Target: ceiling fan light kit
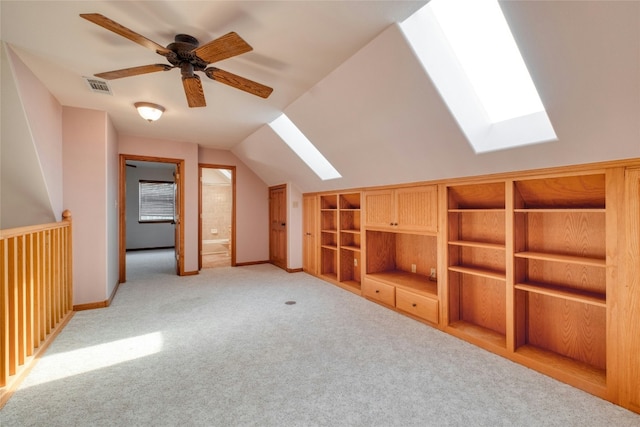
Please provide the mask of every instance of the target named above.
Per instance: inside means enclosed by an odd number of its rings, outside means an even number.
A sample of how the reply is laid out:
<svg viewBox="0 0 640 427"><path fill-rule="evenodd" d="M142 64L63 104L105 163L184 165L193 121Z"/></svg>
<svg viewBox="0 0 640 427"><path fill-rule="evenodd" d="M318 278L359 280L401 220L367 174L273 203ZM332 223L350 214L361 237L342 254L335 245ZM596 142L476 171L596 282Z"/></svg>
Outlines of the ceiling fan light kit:
<svg viewBox="0 0 640 427"><path fill-rule="evenodd" d="M205 107L206 103L201 81L199 77L195 72L202 72L210 79L263 98L267 98L274 89L234 74L214 67L208 67L209 64L251 51L252 47L247 43L235 32L231 32L201 46L196 38L185 34L176 34L174 42L164 47L100 14L79 14L83 18L132 41L154 51L158 54L165 57L170 64L153 64L128 68L95 74L95 76L107 80L115 79L162 71L168 71L174 68L180 68L182 77L183 86L189 107Z"/></svg>
<svg viewBox="0 0 640 427"><path fill-rule="evenodd" d="M146 102L136 102L134 105L142 118L150 122L158 120L162 115L165 110L163 106L157 104Z"/></svg>

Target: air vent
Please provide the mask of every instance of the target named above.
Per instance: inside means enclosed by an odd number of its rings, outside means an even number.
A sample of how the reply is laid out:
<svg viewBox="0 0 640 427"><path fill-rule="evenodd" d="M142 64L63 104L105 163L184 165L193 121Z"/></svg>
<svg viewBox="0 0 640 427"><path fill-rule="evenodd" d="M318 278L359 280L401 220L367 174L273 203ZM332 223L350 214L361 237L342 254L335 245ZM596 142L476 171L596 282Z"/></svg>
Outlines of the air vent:
<svg viewBox="0 0 640 427"><path fill-rule="evenodd" d="M106 81L88 77L83 77L87 85L92 92L105 94L109 95L113 95L110 87Z"/></svg>

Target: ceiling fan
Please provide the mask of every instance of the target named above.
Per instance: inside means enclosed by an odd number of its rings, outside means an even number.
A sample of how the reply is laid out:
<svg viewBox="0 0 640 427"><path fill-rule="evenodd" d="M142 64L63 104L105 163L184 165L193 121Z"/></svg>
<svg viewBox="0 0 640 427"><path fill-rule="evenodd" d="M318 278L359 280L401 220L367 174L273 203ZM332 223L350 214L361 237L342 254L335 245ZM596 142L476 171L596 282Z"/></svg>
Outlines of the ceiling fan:
<svg viewBox="0 0 640 427"><path fill-rule="evenodd" d="M94 76L109 80L180 68L182 76L183 85L189 107L205 107L206 103L200 77L194 72L199 71L211 79L266 99L274 89L245 78L209 65L212 63L251 51L252 47L233 31L201 46L196 38L185 34L179 34L175 36L175 41L166 47L160 45L100 14L92 13L79 15L83 18L143 46L153 50L167 59L170 64L154 64L134 67L100 73Z"/></svg>

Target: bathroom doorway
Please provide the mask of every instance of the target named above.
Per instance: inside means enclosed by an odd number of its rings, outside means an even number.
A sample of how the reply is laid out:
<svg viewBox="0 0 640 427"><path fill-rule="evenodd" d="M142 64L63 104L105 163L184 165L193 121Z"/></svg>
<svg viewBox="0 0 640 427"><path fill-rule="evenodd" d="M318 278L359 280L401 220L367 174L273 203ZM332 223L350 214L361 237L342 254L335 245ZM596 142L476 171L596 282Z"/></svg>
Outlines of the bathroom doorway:
<svg viewBox="0 0 640 427"><path fill-rule="evenodd" d="M199 236L199 269L235 266L235 175L236 171L235 166L199 164L200 186L199 197L200 213Z"/></svg>

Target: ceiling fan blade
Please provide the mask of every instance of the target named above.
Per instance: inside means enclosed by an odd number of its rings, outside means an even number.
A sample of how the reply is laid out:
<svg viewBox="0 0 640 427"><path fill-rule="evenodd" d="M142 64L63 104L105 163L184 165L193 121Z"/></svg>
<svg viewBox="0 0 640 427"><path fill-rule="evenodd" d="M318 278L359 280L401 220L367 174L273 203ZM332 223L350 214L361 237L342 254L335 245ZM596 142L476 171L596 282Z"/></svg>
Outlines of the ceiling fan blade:
<svg viewBox="0 0 640 427"><path fill-rule="evenodd" d="M235 32L231 32L193 50L194 53L201 59L208 63L212 63L251 51L253 48L248 44Z"/></svg>
<svg viewBox="0 0 640 427"><path fill-rule="evenodd" d="M151 64L153 65L148 65L128 68L95 74L96 77L102 78L107 80L111 80L121 78L162 71L166 71L170 70L174 67L169 65L163 64Z"/></svg>
<svg viewBox="0 0 640 427"><path fill-rule="evenodd" d="M196 107L202 107L206 106L206 103L201 82L199 77L196 75L189 77L184 77L182 78L185 94L186 95L189 107L193 108Z"/></svg>
<svg viewBox="0 0 640 427"><path fill-rule="evenodd" d="M204 71L207 76L212 79L249 93L264 98L268 98L271 93L272 93L273 89L269 87L245 78L223 70L214 67L210 67L204 70Z"/></svg>
<svg viewBox="0 0 640 427"><path fill-rule="evenodd" d="M80 14L81 17L102 27L128 39L143 46L153 50L161 54L166 54L170 52L168 49L127 28L108 18L98 13L92 13L88 14Z"/></svg>

